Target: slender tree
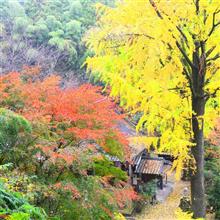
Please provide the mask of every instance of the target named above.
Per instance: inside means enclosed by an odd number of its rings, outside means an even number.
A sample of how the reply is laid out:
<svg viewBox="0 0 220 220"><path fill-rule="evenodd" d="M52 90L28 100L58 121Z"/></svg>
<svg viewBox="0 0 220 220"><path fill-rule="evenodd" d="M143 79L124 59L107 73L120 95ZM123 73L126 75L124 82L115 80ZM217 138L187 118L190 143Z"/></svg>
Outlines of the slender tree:
<svg viewBox="0 0 220 220"><path fill-rule="evenodd" d="M142 114L136 129L145 128L152 136L156 133L158 137L145 138L147 143L155 146L156 151L168 151L178 158L172 166L177 169L177 176L180 176L183 165L190 161L194 168L191 179L191 189L192 209L195 217L205 217L204 161L204 137L213 126L213 122L219 113L220 75L220 46L219 42L220 36L220 2L216 0L182 0L178 1L172 0L144 0L140 1L124 0L117 3L115 8L109 8L101 5L97 6L100 16L97 26L90 31L86 38L88 45L95 51L95 55L87 60L88 69L94 71L106 85L110 85L112 89L111 95L120 97L121 104L133 113L141 112Z"/></svg>

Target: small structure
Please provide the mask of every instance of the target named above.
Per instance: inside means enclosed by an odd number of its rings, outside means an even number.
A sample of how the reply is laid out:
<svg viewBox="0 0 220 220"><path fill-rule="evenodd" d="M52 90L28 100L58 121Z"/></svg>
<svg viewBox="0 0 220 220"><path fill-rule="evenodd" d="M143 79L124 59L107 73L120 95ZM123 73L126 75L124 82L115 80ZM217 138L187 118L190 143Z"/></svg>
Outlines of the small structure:
<svg viewBox="0 0 220 220"><path fill-rule="evenodd" d="M161 157L168 161L173 162L176 158L172 155L168 153L159 153L157 154L159 158L160 157Z"/></svg>
<svg viewBox="0 0 220 220"><path fill-rule="evenodd" d="M144 183L148 182L153 179L158 179L158 183L161 189L163 189L164 181L168 182L167 181L167 172L171 167L172 163L171 162L166 160L162 157L155 156L151 156L150 153L148 153L146 149L144 149L138 154L133 158L132 169L132 174L130 175L132 180L132 185L137 186L143 182Z"/></svg>
<svg viewBox="0 0 220 220"><path fill-rule="evenodd" d="M117 168L122 168L123 164L120 159L116 156L111 155L106 153L104 153L105 157L115 165L113 166L119 167Z"/></svg>

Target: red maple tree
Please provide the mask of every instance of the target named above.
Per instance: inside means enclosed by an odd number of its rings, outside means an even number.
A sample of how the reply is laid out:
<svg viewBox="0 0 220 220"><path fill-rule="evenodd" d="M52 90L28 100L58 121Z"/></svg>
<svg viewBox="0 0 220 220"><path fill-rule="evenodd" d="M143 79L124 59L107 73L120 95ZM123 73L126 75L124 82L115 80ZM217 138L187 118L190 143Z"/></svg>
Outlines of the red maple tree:
<svg viewBox="0 0 220 220"><path fill-rule="evenodd" d="M82 140L94 140L103 147L106 152L111 152L111 151L106 144L106 138L113 134L115 140L117 140L122 149L124 157L129 159L129 149L127 140L117 127L117 122L123 118L114 111L115 105L109 98L105 97L101 94L101 88L99 87L86 84L74 89L61 89L59 85L61 80L58 76L54 75L47 77L42 80L37 76L40 72L39 67L33 67L31 68L25 67L22 72L13 72L0 77L0 92L1 94L0 101L2 105L8 107L24 116L35 125L41 123L47 126L50 131L54 131L60 135L58 141L56 139L57 145L66 145L66 139L61 140L61 137L67 136L76 142ZM55 157L64 157L57 152L57 151L46 149L48 147L43 144L42 149L45 152L50 153L50 156ZM66 162L70 162L71 158L66 158ZM49 146L55 148L58 146Z"/></svg>

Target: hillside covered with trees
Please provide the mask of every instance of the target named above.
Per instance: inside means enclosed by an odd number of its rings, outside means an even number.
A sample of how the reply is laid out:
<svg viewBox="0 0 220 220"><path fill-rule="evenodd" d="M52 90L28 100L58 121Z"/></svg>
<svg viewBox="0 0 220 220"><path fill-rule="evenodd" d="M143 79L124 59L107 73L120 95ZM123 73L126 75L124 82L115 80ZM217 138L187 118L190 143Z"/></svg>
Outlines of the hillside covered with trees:
<svg viewBox="0 0 220 220"><path fill-rule="evenodd" d="M140 1L126 0L0 0L0 219L15 220L123 220L136 217L145 208L146 217L142 215L143 220L153 218L146 215L152 207L165 207L171 201L174 206L165 208L170 212L174 213L175 219L220 219L220 45L220 2L216 0L144 0ZM167 216L163 216L163 210L159 210L164 220L172 220ZM172 201L172 190L177 197Z"/></svg>
<svg viewBox="0 0 220 220"><path fill-rule="evenodd" d="M68 72L72 74L84 76L85 70L80 68L89 53L82 39L86 31L95 24L96 20L95 4L96 2L112 5L114 0L76 0L72 1L66 0L41 1L35 0L3 0L0 5L0 41L1 39L0 52L1 57L0 64L0 72L4 73L17 70L21 70L23 65L40 65L43 74L49 74L53 72L58 72L65 77Z"/></svg>

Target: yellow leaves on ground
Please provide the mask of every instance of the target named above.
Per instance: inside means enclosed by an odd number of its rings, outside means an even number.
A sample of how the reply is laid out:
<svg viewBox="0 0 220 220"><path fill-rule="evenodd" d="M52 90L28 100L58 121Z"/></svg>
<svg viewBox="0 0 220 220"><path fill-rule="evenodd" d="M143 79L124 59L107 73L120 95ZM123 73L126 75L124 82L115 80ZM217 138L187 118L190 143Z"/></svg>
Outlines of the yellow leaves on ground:
<svg viewBox="0 0 220 220"><path fill-rule="evenodd" d="M169 176L169 180L173 181L175 185L174 184L173 190L166 200L166 202L159 203L153 206L147 207L144 209L142 213L137 216L135 216L135 219L140 220L177 220L178 216L176 212L179 208L179 203L183 193L183 191L185 187L189 188L189 182L185 181L176 181L174 177L174 173L173 173ZM182 216L182 212L180 216L178 217Z"/></svg>
<svg viewBox="0 0 220 220"><path fill-rule="evenodd" d="M177 216L176 220L192 220L196 218L193 218L193 213L191 213L183 212L179 207L176 211L176 218ZM197 218L197 220L203 220L203 218Z"/></svg>
<svg viewBox="0 0 220 220"><path fill-rule="evenodd" d="M194 215L191 213L183 212L179 207L176 211L177 220L191 220L194 218L192 216Z"/></svg>
<svg viewBox="0 0 220 220"><path fill-rule="evenodd" d="M124 216L123 215L119 213L115 213L114 216L113 220L114 219L115 220L126 220Z"/></svg>

